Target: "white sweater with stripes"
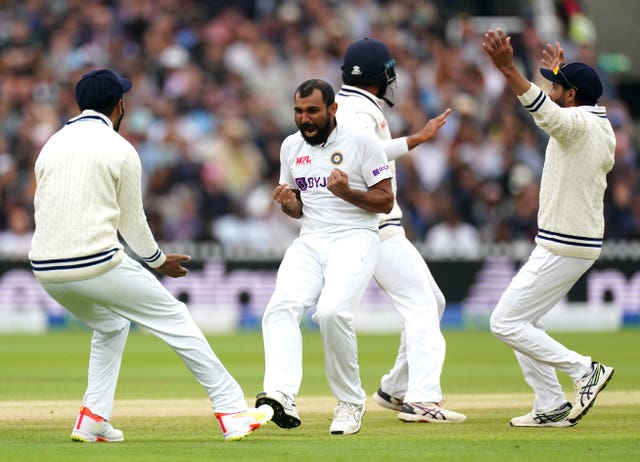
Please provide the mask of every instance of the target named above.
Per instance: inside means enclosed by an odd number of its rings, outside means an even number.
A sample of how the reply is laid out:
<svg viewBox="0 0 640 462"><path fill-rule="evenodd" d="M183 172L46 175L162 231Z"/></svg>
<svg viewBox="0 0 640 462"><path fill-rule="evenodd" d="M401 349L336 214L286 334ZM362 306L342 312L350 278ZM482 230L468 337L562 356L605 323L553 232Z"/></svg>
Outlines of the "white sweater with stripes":
<svg viewBox="0 0 640 462"><path fill-rule="evenodd" d="M539 230L535 242L556 254L578 258L597 259L600 255L604 230L603 198L607 184L606 175L612 169L614 162L615 136L603 106L585 106L562 108L555 103L536 85L532 84L528 91L519 97L520 101L532 115L536 124L551 136L546 151L540 189L538 219Z"/></svg>
<svg viewBox="0 0 640 462"><path fill-rule="evenodd" d="M113 129L112 122L103 114L86 109L51 137L41 150L35 165L36 189L34 202L36 227L29 256L34 274L41 282L61 282L88 279L104 273L116 266L124 256L123 246L119 240L118 233L136 254L150 266L155 268L163 264L166 258L156 243L148 225L143 208L141 190L141 164L135 148Z"/></svg>

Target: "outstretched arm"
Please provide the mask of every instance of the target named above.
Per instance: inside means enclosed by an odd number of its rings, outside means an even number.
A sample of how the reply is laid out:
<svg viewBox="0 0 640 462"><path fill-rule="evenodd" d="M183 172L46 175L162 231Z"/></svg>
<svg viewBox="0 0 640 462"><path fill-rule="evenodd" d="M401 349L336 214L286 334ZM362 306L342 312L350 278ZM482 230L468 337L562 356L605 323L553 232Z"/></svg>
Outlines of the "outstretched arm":
<svg viewBox="0 0 640 462"><path fill-rule="evenodd" d="M500 72L505 76L507 83L514 93L519 96L524 94L532 84L519 71L515 65L513 59L513 49L511 45L511 37L505 35L503 31L498 28L496 32L489 30L485 35L485 41L482 45L485 51L490 57L493 63Z"/></svg>

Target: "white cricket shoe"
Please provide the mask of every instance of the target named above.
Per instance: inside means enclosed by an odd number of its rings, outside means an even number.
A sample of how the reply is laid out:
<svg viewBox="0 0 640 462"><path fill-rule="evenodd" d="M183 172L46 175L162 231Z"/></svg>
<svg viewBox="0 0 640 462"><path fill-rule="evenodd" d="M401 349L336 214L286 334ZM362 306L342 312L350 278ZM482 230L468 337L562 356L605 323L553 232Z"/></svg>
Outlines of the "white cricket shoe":
<svg viewBox="0 0 640 462"><path fill-rule="evenodd" d="M587 372L584 376L575 382L574 386L576 394L576 401L567 419L573 423L577 423L587 413L594 403L599 392L605 388L613 375L615 369L606 366L601 363L593 361L591 366L591 370Z"/></svg>
<svg viewBox="0 0 640 462"><path fill-rule="evenodd" d="M516 427L569 427L576 424L571 422L567 419L572 408L571 403L567 402L557 408L546 412L537 412L533 410L529 413L525 415L512 418L510 422L511 426Z"/></svg>
<svg viewBox="0 0 640 462"><path fill-rule="evenodd" d="M350 403L343 401L338 401L338 405L334 410L334 417L330 427L330 433L336 435L345 435L357 433L360 429L363 415L365 414L365 404L360 405L354 403Z"/></svg>
<svg viewBox="0 0 640 462"><path fill-rule="evenodd" d="M300 425L301 421L296 408L295 398L280 391L275 391L273 392L261 392L256 397L256 407L263 405L269 405L273 410L274 414L272 419L275 424L282 428L289 429L294 428Z"/></svg>
<svg viewBox="0 0 640 462"><path fill-rule="evenodd" d="M405 402L398 416L398 419L407 422L438 423L460 423L466 421L466 415L453 411L441 407L441 403L429 402Z"/></svg>
<svg viewBox="0 0 640 462"><path fill-rule="evenodd" d="M225 441L237 441L247 436L255 430L260 428L270 421L273 415L273 411L271 407L264 405L255 408L251 408L243 412L227 413L214 413L221 427Z"/></svg>
<svg viewBox="0 0 640 462"><path fill-rule="evenodd" d="M403 400L392 396L385 392L380 388L372 396L373 400L380 406L384 408L396 411L402 411Z"/></svg>
<svg viewBox="0 0 640 462"><path fill-rule="evenodd" d="M96 442L122 442L124 439L123 432L115 428L105 419L100 416L93 414L88 408L83 406L81 409L71 434L71 440L77 442L93 443Z"/></svg>

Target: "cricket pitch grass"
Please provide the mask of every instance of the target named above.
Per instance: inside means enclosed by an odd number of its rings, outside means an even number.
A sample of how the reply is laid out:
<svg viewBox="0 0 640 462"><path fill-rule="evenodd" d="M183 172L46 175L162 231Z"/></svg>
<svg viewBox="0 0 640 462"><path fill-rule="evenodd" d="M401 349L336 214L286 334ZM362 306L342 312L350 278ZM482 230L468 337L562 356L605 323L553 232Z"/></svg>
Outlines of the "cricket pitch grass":
<svg viewBox="0 0 640 462"><path fill-rule="evenodd" d="M336 402L325 383L320 336L315 332L304 332L304 379L297 402L303 425L293 430L283 430L272 423L237 443L225 443L204 392L177 357L163 342L142 332L132 331L123 359L112 422L125 433L125 442L110 444L75 444L68 439L85 388L90 332L82 330L55 332L40 336L0 335L0 461L203 461L208 460L259 461L537 461L576 460L591 461L640 460L640 329L607 333L565 333L551 334L565 345L615 368L615 376L587 415L573 428L511 428L508 419L531 410L533 396L522 377L512 352L485 331L445 331L447 358L442 376L442 385L449 408L467 414L467 421L461 424L411 424L398 421L396 413L380 408L369 398L361 430L357 435L333 436L328 431ZM261 388L263 357L261 335L257 332L208 337L214 350L245 391L249 405ZM378 388L380 378L393 364L399 340L398 335L359 335L360 369L363 385L369 396ZM569 378L560 376L568 400L575 400Z"/></svg>

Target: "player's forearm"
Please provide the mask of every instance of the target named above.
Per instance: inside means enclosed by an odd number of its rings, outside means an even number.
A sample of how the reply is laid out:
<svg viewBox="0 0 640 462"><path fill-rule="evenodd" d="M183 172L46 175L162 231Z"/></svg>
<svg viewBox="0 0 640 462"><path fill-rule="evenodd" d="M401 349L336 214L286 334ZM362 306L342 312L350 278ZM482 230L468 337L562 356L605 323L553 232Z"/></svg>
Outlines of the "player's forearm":
<svg viewBox="0 0 640 462"><path fill-rule="evenodd" d="M302 217L302 204L299 200L293 204L281 204L281 210L287 215L293 218L298 219Z"/></svg>
<svg viewBox="0 0 640 462"><path fill-rule="evenodd" d="M524 77L518 70L514 64L499 69L505 77L507 83L514 93L518 96L522 95L531 87L531 82Z"/></svg>
<svg viewBox="0 0 640 462"><path fill-rule="evenodd" d="M367 191L362 191L351 189L344 194L341 198L346 201L364 210L376 213L389 213L393 207L394 199L394 195L391 188L372 188Z"/></svg>

